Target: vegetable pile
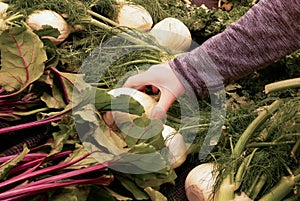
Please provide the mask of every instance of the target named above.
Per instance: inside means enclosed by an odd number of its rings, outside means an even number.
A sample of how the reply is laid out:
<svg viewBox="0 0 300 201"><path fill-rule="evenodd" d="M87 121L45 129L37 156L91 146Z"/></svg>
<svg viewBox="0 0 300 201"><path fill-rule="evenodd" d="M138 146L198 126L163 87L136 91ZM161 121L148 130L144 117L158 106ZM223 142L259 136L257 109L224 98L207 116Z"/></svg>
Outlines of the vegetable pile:
<svg viewBox="0 0 300 201"><path fill-rule="evenodd" d="M192 39L200 44L221 31L244 14L256 1L241 1L219 2L219 8L208 8L203 5L194 5L187 1L173 0L167 2L163 0L133 0L129 1L99 0L6 0L0 3L0 200L6 201L21 200L145 200L160 201L169 199L180 175L179 168L184 164L210 165L206 171L211 181L201 181L205 176L203 171L194 169L186 179L187 197L191 200L243 200L299 200L299 116L299 72L300 55L299 51L273 63L267 68L227 86L226 91L226 116L220 116L221 122L211 122L211 104L209 98L197 103L197 112L188 98L184 96L171 107L165 122L149 119L149 112L159 98L159 94L154 94L146 88L148 95L134 90L120 88L127 77L147 69L152 65L169 61L179 54L192 49ZM200 160L198 155L209 129L222 127L221 137L209 154ZM277 76L267 71L275 68L280 72ZM189 115L181 118L183 113Z"/></svg>

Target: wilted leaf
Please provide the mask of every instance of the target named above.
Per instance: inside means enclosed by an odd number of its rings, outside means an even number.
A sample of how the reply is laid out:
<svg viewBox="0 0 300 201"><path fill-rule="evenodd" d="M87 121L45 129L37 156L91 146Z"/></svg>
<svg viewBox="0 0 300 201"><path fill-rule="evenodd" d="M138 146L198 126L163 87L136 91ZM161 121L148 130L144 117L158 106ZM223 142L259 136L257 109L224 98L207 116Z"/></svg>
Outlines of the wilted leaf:
<svg viewBox="0 0 300 201"><path fill-rule="evenodd" d="M119 201L123 201L134 200L132 198L121 195L115 192L111 189L107 188L105 188L110 194L112 196L117 200Z"/></svg>
<svg viewBox="0 0 300 201"><path fill-rule="evenodd" d="M167 198L162 194L158 191L150 187L148 187L144 189L148 194L150 196L151 200L152 201L167 201Z"/></svg>
<svg viewBox="0 0 300 201"><path fill-rule="evenodd" d="M22 152L14 158L2 164L1 163L0 170L0 180L4 180L11 169L15 166L16 166L16 164L23 160L24 156L28 153L29 153L30 150L25 146L24 147L24 148Z"/></svg>
<svg viewBox="0 0 300 201"><path fill-rule="evenodd" d="M140 188L131 180L125 177L122 177L120 174L119 176L115 176L117 180L118 179L121 183L123 187L124 186L128 191L132 193L136 201L137 200L145 200L149 199L149 196Z"/></svg>
<svg viewBox="0 0 300 201"><path fill-rule="evenodd" d="M73 123L71 122L67 123L59 123L58 126L60 130L52 134L53 136L53 144L51 144L52 148L52 149L49 155L52 155L58 153L62 150L65 143L70 137L74 135L75 131L75 127Z"/></svg>
<svg viewBox="0 0 300 201"><path fill-rule="evenodd" d="M43 74L44 70L44 63L47 59L45 50L41 41L38 36L28 29L24 28L17 27L10 29L3 32L0 37L1 59L0 82L1 87L8 92L14 92L11 94L6 96L14 95L22 91L30 84L35 81Z"/></svg>
<svg viewBox="0 0 300 201"><path fill-rule="evenodd" d="M72 187L67 187L56 190L50 198L51 201L82 201L87 200L88 196L90 192L90 188L87 186L82 187L76 186Z"/></svg>
<svg viewBox="0 0 300 201"><path fill-rule="evenodd" d="M80 110L74 112L73 115L75 119L77 132L83 144L88 146L94 150L92 151L98 151L103 149L108 150L108 153L115 155L119 155L120 153L127 152L125 147L127 146L124 140L110 129L100 117L97 111L92 104L88 104L88 105L81 107ZM90 151L92 150L87 150Z"/></svg>
<svg viewBox="0 0 300 201"><path fill-rule="evenodd" d="M87 155L89 152L80 144L75 144L75 147L73 151L65 160L65 162L68 162L76 160L82 157L83 156ZM92 156L92 155L89 156L81 160L71 167L73 169L79 169L89 167L93 165L98 163Z"/></svg>
<svg viewBox="0 0 300 201"><path fill-rule="evenodd" d="M132 148L126 153L121 154L112 161L110 168L119 171L123 172L140 187L145 188L149 186L153 187L157 187L164 183L173 182L176 177L176 175L172 167L167 163L165 158L152 146L144 143L140 143ZM131 173L127 175L126 173Z"/></svg>
<svg viewBox="0 0 300 201"><path fill-rule="evenodd" d="M88 201L115 201L114 197L106 190L102 187L98 186L91 186L91 188L89 196L87 200Z"/></svg>

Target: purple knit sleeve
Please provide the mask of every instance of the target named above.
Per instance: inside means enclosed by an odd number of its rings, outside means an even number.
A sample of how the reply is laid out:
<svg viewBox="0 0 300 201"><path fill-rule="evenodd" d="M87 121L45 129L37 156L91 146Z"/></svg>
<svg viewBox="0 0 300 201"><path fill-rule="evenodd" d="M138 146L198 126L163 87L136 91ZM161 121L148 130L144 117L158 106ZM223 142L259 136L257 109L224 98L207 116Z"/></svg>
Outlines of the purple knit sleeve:
<svg viewBox="0 0 300 201"><path fill-rule="evenodd" d="M259 69L288 54L300 49L300 0L261 0L249 10L249 11L236 22L232 24L221 33L214 36L195 49L176 58L169 64L188 91L191 88L199 97L203 97L208 92L213 92L220 89L225 85L232 81L245 76Z"/></svg>

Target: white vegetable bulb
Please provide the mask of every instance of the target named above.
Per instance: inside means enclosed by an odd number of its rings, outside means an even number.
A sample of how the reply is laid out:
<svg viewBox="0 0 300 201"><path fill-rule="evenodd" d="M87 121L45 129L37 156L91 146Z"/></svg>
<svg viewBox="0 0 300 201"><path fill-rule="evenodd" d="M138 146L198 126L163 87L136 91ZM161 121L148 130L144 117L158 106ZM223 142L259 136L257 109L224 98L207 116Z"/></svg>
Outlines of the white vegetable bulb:
<svg viewBox="0 0 300 201"><path fill-rule="evenodd" d="M192 169L187 176L185 182L185 190L187 198L190 201L213 201L218 200L219 195L221 199L222 197L223 196L219 194L213 195L214 186L216 182L216 179L219 173L214 169L217 166L213 163L211 162L209 163L204 163L197 166ZM241 192L242 193L238 195L236 192L234 199L230 201L254 201L245 194L247 193Z"/></svg>
<svg viewBox="0 0 300 201"><path fill-rule="evenodd" d="M7 3L1 2L0 1L0 19L2 16L1 15L6 15L6 13L8 9L9 5Z"/></svg>
<svg viewBox="0 0 300 201"><path fill-rule="evenodd" d="M146 31L150 30L153 24L153 21L151 16L147 10L143 7L140 5L131 4L127 4L123 3L125 4L120 4L120 6L118 14L117 22L120 26L124 26L137 29L142 31Z"/></svg>
<svg viewBox="0 0 300 201"><path fill-rule="evenodd" d="M117 88L109 91L108 94L112 95L112 96L116 97L120 95L127 95L131 96L131 97L142 105L145 111L145 115L149 117L151 113L153 107L155 106L156 102L153 98L146 94L132 88ZM119 125L127 121L131 121L138 117L137 115L126 113L125 112L113 111L114 112L106 113L106 120L108 124L112 124L115 123Z"/></svg>
<svg viewBox="0 0 300 201"><path fill-rule="evenodd" d="M185 183L185 187L186 195L189 201L213 201L213 187L216 181L216 178L217 174L214 174L214 164L212 163L204 163L197 166L191 170L186 178Z"/></svg>
<svg viewBox="0 0 300 201"><path fill-rule="evenodd" d="M5 20L6 20L7 14L8 13L6 13L9 6L8 4L1 2L0 3L0 34L4 29L5 31L8 27Z"/></svg>
<svg viewBox="0 0 300 201"><path fill-rule="evenodd" d="M55 12L50 10L39 10L34 12L27 17L26 22L30 28L31 27L34 30L39 30L43 28L44 26L48 25L59 30L60 34L57 38L50 36L43 36L43 38L47 38L52 41L55 45L57 45L64 41L69 35L71 33L71 29L67 22L66 22L62 16Z"/></svg>
<svg viewBox="0 0 300 201"><path fill-rule="evenodd" d="M183 136L179 133L173 128L167 125L163 125L162 137L164 138L165 142L165 146L168 147L169 151L168 161L173 168L177 168L178 167L185 162L188 153L187 148ZM109 94L115 97L121 95L128 95L130 96L142 105L145 111L145 115L149 118L153 108L157 103L155 99L148 95L132 88L117 88L109 91ZM112 112L107 112L104 116L105 121L108 125L112 125L115 123L119 125L127 121L132 121L139 116L123 112L114 111Z"/></svg>
<svg viewBox="0 0 300 201"><path fill-rule="evenodd" d="M165 146L169 148L169 151L168 160L172 167L175 168L180 167L186 160L188 153L189 153L187 148L183 136L179 133L173 128L167 125L163 125L164 128L162 132L163 137L165 141Z"/></svg>
<svg viewBox="0 0 300 201"><path fill-rule="evenodd" d="M190 32L186 25L184 23L177 19L172 17L169 17L162 20L156 24L154 26L150 31L149 33L156 39L159 44L168 48L172 50L182 52L186 51L190 48L192 41L192 37Z"/></svg>

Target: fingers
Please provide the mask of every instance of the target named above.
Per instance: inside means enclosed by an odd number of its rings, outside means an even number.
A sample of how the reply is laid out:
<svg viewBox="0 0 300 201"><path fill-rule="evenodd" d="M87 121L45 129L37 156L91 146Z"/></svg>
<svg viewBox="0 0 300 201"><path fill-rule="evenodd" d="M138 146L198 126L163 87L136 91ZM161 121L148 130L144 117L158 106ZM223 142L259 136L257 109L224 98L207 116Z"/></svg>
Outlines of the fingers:
<svg viewBox="0 0 300 201"><path fill-rule="evenodd" d="M147 79L148 75L147 77L147 71L145 72L143 72L137 75L132 76L128 78L126 82L124 83L123 87L130 88L132 88L142 91L147 87L145 86L149 83L145 80L149 80Z"/></svg>
<svg viewBox="0 0 300 201"><path fill-rule="evenodd" d="M166 116L167 112L173 103L176 99L176 96L169 91L165 89L161 91L161 95L159 100L155 107L153 108L151 113L150 118L154 119L158 119L162 120L166 119Z"/></svg>
<svg viewBox="0 0 300 201"><path fill-rule="evenodd" d="M132 76L124 83L123 87L133 88L137 90L145 92L146 86L152 86L152 92L155 93L161 92L160 99L157 104L153 109L150 118L164 119L168 110L176 99L182 95L185 91L185 89L171 68L168 64L162 64L156 65L151 66L148 70L137 75Z"/></svg>

